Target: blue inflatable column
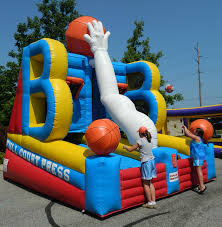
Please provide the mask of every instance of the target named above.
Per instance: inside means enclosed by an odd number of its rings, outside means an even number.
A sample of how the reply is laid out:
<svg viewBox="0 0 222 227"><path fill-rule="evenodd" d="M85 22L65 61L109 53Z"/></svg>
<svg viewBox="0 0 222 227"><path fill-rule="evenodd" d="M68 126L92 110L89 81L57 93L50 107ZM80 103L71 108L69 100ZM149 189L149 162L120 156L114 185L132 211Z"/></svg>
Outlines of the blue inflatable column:
<svg viewBox="0 0 222 227"><path fill-rule="evenodd" d="M154 149L153 150L153 155L154 153L156 163L162 163L166 164L167 183L167 193L169 194L179 191L179 178L178 174L177 159L176 161L177 155L177 150L171 148L165 147L159 147ZM177 165L174 165L175 164Z"/></svg>
<svg viewBox="0 0 222 227"><path fill-rule="evenodd" d="M85 209L88 211L98 214L102 216L113 211L121 209L120 181L120 157L111 154L106 156L91 156L86 158L85 167Z"/></svg>
<svg viewBox="0 0 222 227"><path fill-rule="evenodd" d="M216 177L215 162L214 154L214 150L213 143L209 143L208 145L205 145L206 153L207 170L207 174L208 180L209 180Z"/></svg>

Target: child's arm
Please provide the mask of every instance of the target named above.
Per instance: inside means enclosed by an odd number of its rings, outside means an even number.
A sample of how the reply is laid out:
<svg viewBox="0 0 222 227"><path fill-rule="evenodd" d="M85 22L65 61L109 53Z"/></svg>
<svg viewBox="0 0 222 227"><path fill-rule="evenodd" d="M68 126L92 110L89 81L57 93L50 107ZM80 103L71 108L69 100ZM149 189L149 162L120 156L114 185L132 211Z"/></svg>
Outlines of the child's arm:
<svg viewBox="0 0 222 227"><path fill-rule="evenodd" d="M189 137L195 141L195 142L199 143L200 141L200 137L199 137L195 135L191 132L189 131L185 125L183 125L182 128L184 129L185 135Z"/></svg>
<svg viewBox="0 0 222 227"><path fill-rule="evenodd" d="M129 152L136 151L139 146L138 143L134 144L133 146L129 147L125 145L123 145L123 149L127 150Z"/></svg>

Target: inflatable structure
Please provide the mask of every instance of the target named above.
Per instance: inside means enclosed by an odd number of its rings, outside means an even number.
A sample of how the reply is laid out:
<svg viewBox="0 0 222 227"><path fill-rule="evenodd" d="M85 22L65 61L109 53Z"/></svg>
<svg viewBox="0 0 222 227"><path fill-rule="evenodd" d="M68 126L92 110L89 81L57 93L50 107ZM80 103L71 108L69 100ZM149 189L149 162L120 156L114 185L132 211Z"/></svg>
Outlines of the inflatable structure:
<svg viewBox="0 0 222 227"><path fill-rule="evenodd" d="M135 151L130 153L123 150L123 144L133 144L138 136L137 130L141 126L146 126L152 132L153 150L157 167L157 177L153 181L156 191L157 199L185 190L197 184L196 175L192 168L192 161L189 156L189 140L178 138L158 133L163 128L166 121L166 105L164 99L158 90L160 85L160 75L156 66L150 62L142 61L126 64L118 62L111 62L107 50L108 33L102 36L106 40L102 42L103 48L96 52L94 47L100 45L94 42L92 33L106 30L98 23L93 22L91 16L78 19L78 23L92 22L87 31L90 35L84 37L91 45L92 54L86 44L75 42L78 37L74 37L74 44L67 45L72 50L78 51L78 53L68 53L63 44L55 40L44 38L24 48L21 69L19 74L17 91L8 131L7 147L3 166L4 170L4 179L9 179L36 191L77 208L104 217L113 213L143 204L146 200L140 174L140 168L139 153ZM210 181L216 177L214 162L213 143L206 147L207 157L203 167L204 181ZM73 41L68 27L67 42ZM142 114L138 109L145 106ZM74 30L78 34L83 31ZM83 49L87 46L87 52Z"/></svg>
<svg viewBox="0 0 222 227"><path fill-rule="evenodd" d="M214 144L214 149L215 157L222 158L222 104L217 105L198 107L189 108L169 109L167 111L167 119L162 131L164 135L172 135L177 139L182 138L183 134L184 135L181 131L181 124L184 124L190 129L192 122L197 120L198 119L205 119L209 121L213 126L213 132L214 130L213 136L209 141L209 142ZM210 127L209 130L211 134L212 129Z"/></svg>

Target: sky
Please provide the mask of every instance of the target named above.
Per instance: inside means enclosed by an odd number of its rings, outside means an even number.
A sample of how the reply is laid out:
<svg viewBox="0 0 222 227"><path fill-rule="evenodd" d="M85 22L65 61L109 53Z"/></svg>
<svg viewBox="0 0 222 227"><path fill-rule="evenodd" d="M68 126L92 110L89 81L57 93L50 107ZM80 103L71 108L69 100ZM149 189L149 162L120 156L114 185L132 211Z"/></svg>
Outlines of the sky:
<svg viewBox="0 0 222 227"><path fill-rule="evenodd" d="M195 46L199 43L200 59L201 83L202 106L213 105L222 103L222 35L222 0L167 0L157 0L153 1L149 0L114 0L110 1L98 0L76 0L76 10L82 15L94 17L102 22L107 31L110 31L109 44L109 54L111 58L121 59L126 49L127 40L131 37L134 27L134 21L144 21L144 39L149 36L150 40L151 52L156 53L161 50L164 55L159 61L159 69L160 73L166 81L174 86L174 90L172 94L179 93L183 94L184 100L181 102L177 102L168 108L186 108L199 106L199 92L197 67ZM13 35L16 31L18 22L26 22L26 17L40 16L35 4L41 1L39 0L29 1L31 0L10 0L4 1L2 0L0 10L0 26L1 30L0 41L0 65L4 65L11 59L7 56L9 51L15 49L15 41Z"/></svg>

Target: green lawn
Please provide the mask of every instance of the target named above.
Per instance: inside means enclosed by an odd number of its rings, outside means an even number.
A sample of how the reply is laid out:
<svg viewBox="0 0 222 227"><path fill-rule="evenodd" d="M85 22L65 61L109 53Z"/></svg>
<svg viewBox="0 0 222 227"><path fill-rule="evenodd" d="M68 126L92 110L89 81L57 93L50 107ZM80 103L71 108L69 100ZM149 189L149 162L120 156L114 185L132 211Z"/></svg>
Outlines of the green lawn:
<svg viewBox="0 0 222 227"><path fill-rule="evenodd" d="M3 162L4 154L3 152L0 152L0 164L4 163Z"/></svg>

